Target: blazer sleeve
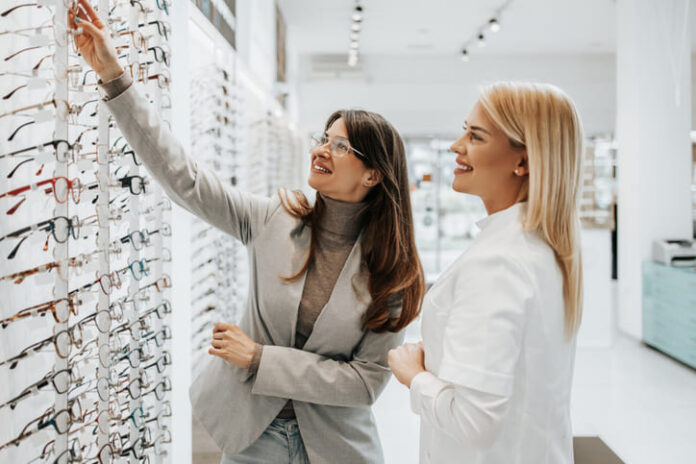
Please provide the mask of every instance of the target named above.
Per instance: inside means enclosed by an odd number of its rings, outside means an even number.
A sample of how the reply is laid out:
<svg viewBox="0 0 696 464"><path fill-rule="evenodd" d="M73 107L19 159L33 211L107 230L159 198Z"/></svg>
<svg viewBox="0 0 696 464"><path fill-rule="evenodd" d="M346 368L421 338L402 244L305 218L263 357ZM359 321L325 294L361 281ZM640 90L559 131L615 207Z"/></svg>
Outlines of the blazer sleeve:
<svg viewBox="0 0 696 464"><path fill-rule="evenodd" d="M173 201L190 212L245 243L251 242L280 203L265 197L249 194L224 183L213 171L201 166L189 155L160 118L156 111L139 92L136 86L132 85L114 97L104 101L116 120L123 135L142 161L154 179L158 182Z"/></svg>
<svg viewBox="0 0 696 464"><path fill-rule="evenodd" d="M373 404L386 386L391 374L387 361L387 354L389 350L398 346L404 341L405 329L397 333L390 332L378 333L367 331L358 345L350 361L337 360L317 354L293 348L269 345L264 346L258 370L255 374L252 394L280 397L311 403L335 406L353 407Z"/></svg>

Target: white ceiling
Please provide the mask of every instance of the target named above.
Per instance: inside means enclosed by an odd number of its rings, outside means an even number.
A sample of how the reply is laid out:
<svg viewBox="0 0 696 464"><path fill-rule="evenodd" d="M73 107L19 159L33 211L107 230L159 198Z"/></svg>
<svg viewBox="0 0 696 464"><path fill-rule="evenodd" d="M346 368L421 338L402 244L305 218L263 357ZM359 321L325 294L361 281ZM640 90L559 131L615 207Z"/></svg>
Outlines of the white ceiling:
<svg viewBox="0 0 696 464"><path fill-rule="evenodd" d="M360 39L361 54L457 54L468 39L477 33L480 27L488 22L505 0L361 0L364 11L363 28ZM514 0L500 19L501 29L498 33L487 32L487 46L482 49L469 49L472 57L479 53L494 54L529 53L537 54L576 53L612 53L615 49L616 0ZM346 53L348 49L352 10L356 2L349 0L278 0L296 51L300 54L331 53Z"/></svg>

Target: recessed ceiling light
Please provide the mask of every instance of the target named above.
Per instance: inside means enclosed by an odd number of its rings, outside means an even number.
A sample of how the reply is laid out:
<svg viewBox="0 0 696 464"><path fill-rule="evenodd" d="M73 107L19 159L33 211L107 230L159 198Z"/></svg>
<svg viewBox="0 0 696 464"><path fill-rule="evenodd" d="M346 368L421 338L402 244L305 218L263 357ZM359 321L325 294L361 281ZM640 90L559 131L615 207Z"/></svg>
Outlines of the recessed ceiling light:
<svg viewBox="0 0 696 464"><path fill-rule="evenodd" d="M483 34L479 34L477 39L477 43L478 47L484 47L485 45L485 38Z"/></svg>
<svg viewBox="0 0 696 464"><path fill-rule="evenodd" d="M467 62L469 61L469 57L468 52L466 49L463 49L461 53L461 58L463 62Z"/></svg>
<svg viewBox="0 0 696 464"><path fill-rule="evenodd" d="M358 23L353 23L351 27L352 31L357 32L361 30L361 25Z"/></svg>
<svg viewBox="0 0 696 464"><path fill-rule="evenodd" d="M498 32L500 29L500 24L496 18L492 18L489 22L489 27L492 32Z"/></svg>

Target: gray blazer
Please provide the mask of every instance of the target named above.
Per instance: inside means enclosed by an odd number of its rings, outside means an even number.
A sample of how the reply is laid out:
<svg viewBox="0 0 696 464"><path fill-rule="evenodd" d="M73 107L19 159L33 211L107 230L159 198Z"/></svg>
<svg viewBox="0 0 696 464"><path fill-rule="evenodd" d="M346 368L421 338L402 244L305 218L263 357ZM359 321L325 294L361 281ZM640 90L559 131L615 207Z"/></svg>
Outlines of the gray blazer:
<svg viewBox="0 0 696 464"><path fill-rule="evenodd" d="M153 176L175 202L194 214L239 239L249 249L250 283L247 307L239 325L253 340L264 345L263 356L256 376L230 365L219 358L211 356L201 374L193 383L190 393L194 413L224 452L232 454L242 451L258 438L277 415L288 399L292 399L299 427L311 463L383 463L382 451L371 407L390 379L386 353L403 342L404 332L379 334L361 329L361 318L370 301L366 288L366 277L361 263L360 238L350 253L327 303L316 321L313 331L302 350L294 348L297 316L304 285L304 277L290 283L283 282L278 276L295 274L306 261L311 232L285 211L277 197L269 199L242 192L223 184L214 173L198 165L184 150L136 88L133 86L107 103L123 134ZM401 305L394 305L392 316L398 316Z"/></svg>

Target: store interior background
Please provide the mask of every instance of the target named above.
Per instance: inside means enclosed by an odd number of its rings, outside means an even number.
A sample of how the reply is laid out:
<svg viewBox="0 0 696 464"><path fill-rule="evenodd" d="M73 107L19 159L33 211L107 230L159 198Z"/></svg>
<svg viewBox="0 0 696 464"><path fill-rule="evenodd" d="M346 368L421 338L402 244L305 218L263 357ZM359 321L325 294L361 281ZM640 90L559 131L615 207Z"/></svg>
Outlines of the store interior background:
<svg viewBox="0 0 696 464"><path fill-rule="evenodd" d="M497 80L543 81L557 85L574 98L581 116L586 137L582 243L585 281L584 319L578 336L572 405L573 433L579 437L599 437L626 464L696 463L696 370L696 330L696 315L683 363L644 344L642 265L652 259L652 241L666 238L693 239L696 225L696 59L696 3L690 0L465 0L174 0L168 18L171 23L171 123L174 134L200 162L215 167L212 152L217 146L204 141L197 129L207 123L223 69L238 102L237 116L243 125L230 159L245 166L235 181L240 188L271 195L280 185L307 191L309 134L321 130L327 117L338 108L360 108L381 113L400 131L406 141L418 249L430 283L476 238L475 222L486 214L479 200L450 191L454 156L448 151L476 99L478 86ZM219 452L192 418L187 390L206 355L207 330L218 318L233 323L244 306L246 258L242 247L211 232L208 245L224 244L233 273L201 275L193 268L199 254L201 223L176 205L171 213L171 358L171 442L167 455L156 462L219 462ZM373 408L387 464L418 463L418 418L409 411L408 390L393 379ZM212 284L223 278L235 305L208 312L201 304ZM353 9L359 4L363 8L358 41L359 58L355 67L348 64ZM407 341L419 341L420 326L417 320L407 330ZM487 26L494 17L502 27L495 33ZM466 44L470 60L463 62L461 51ZM684 297L696 308L694 291ZM484 34L485 46L476 45L479 32Z"/></svg>
<svg viewBox="0 0 696 464"><path fill-rule="evenodd" d="M651 241L660 238L692 238L696 195L690 131L695 120L693 51L696 46L695 6L687 1L667 2L594 0L583 2L538 0L461 2L440 0L426 2L388 0L359 2L364 9L359 40L360 59L354 68L347 63L354 2L310 0L237 0L236 63L269 99L285 94L287 122L304 134L321 129L326 118L334 109L359 107L381 113L397 127L407 142L418 247L430 281L469 244L475 232L474 222L485 213L477 200L453 193L449 187L453 162L447 147L459 135L462 122L475 101L478 85L497 80L549 81L565 90L576 102L582 118L588 146L586 161L591 167L583 202L584 221L585 313L579 336L572 411L575 436L598 436L626 463L684 463L696 458L696 376L694 370L641 343L641 261L651 260ZM408 391L393 380L374 407L387 463L417 463L418 419L408 411ZM286 25L285 44L286 82L276 82L276 14ZM496 34L485 29L486 47L469 46L469 62L461 61L461 47L493 17L497 17L502 27ZM619 280L612 279L613 206L619 197L619 211L618 256ZM175 84L184 88L189 62L174 61ZM179 30L177 45L188 46L189 57L199 55L202 49ZM186 22L185 8L180 8L177 27L195 29L201 21ZM418 322L408 328L408 339L419 340ZM182 106L175 116L183 129L188 109ZM304 185L306 168L301 170L298 187ZM183 402L185 382L180 382L180 397ZM616 155L623 144L626 156ZM198 13L192 3L188 13Z"/></svg>

